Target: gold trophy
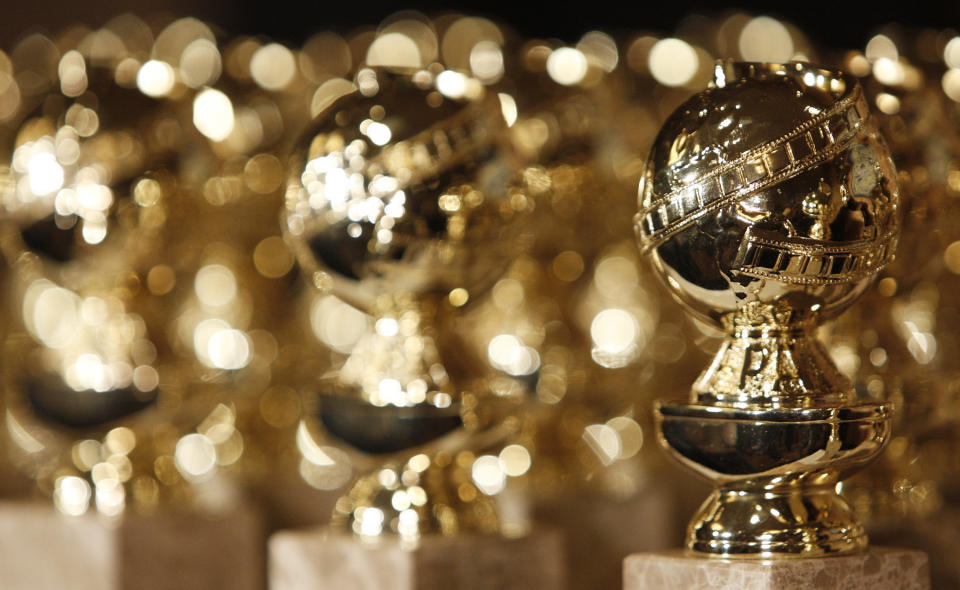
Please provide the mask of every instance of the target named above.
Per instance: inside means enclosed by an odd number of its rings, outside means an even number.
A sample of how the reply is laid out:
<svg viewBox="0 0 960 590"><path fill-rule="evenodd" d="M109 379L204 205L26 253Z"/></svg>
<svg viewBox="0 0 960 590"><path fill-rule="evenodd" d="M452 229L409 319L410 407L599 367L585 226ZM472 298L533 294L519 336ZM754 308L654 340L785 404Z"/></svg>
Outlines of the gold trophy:
<svg viewBox="0 0 960 590"><path fill-rule="evenodd" d="M380 457L380 467L358 479L351 491L338 502L333 522L364 540L392 534L411 542L428 533L495 532L500 527L490 499L470 481L471 462L480 432L489 436L504 426L488 419L489 400L477 404L486 387L480 362L471 359L453 327L458 309L488 289L502 273L517 247L515 223L532 205L523 194L506 190L515 164L494 146L505 136L506 127L497 97L474 79L449 70L437 72L361 67L353 82L338 78L323 83L314 98L316 125L293 162L283 223L286 238L312 285L372 315L368 330L357 342L340 368L307 387L318 391L316 403L299 436L318 440L330 435L369 456Z"/></svg>
<svg viewBox="0 0 960 590"><path fill-rule="evenodd" d="M156 340L140 277L162 235L169 189L144 170L164 164L174 151L153 141L142 129L172 120L167 110L151 99L114 83L110 72L86 63L78 51L65 53L61 87L46 94L50 108L24 108L9 162L0 173L0 212L0 250L11 271L5 288L8 331L4 336L2 395L12 460L52 495L58 508L66 514L79 515L94 503L98 511L111 517L121 513L132 497L151 505L159 494L152 461L137 461L149 445L148 429L130 426L158 404L161 377Z"/></svg>
<svg viewBox="0 0 960 590"><path fill-rule="evenodd" d="M867 289L876 273L891 260L897 243L899 191L893 162L871 119L861 88L853 76L800 63L776 64L718 62L712 85L683 104L668 118L655 141L640 186L640 211L635 221L639 241L675 298L700 318L722 328L727 335L709 368L695 381L689 402L657 404L658 439L674 459L717 486L687 527L686 548L694 552L721 557L805 557L862 551L868 540L852 510L836 492L838 482L877 458L889 436L889 405L858 400L850 382L841 375L812 331L847 308Z"/></svg>
<svg viewBox="0 0 960 590"><path fill-rule="evenodd" d="M146 513L160 507L199 507L207 490L235 489L225 471L239 472L244 450L254 449L264 436L239 432L245 406L256 407L277 355L274 336L258 326L274 324L270 316L283 306L287 288L280 279L293 265L275 226L258 221L274 214L282 201L283 170L278 158L264 152L248 158L244 150L273 148L280 137L275 128L292 122L264 92L234 93L239 105L257 102L267 114L262 120L243 105L236 110L256 121L254 134L234 124L230 98L218 91L221 101L204 100L212 92L175 84L172 65L155 60L125 78L113 66L132 57L124 45L88 52L113 26L136 33L142 22L131 16L74 41L61 59L60 85L47 89L23 105L11 127L10 157L0 165L0 256L10 267L5 292L0 403L4 410L11 457L66 514L78 515L92 509L116 517L130 507ZM220 59L209 28L195 19L181 19L166 27L166 36L197 41ZM230 133L231 141L209 137L218 123Z"/></svg>

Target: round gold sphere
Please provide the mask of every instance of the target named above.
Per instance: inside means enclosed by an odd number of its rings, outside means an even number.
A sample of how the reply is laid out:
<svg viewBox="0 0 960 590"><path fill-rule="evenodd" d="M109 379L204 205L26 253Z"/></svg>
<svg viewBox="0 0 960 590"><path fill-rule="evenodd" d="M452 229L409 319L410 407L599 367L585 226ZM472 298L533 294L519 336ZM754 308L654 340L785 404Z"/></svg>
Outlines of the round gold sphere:
<svg viewBox="0 0 960 590"><path fill-rule="evenodd" d="M790 312L791 321L835 316L861 295L873 277L891 258L897 235L899 193L895 171L888 150L872 124L862 91L853 77L800 64L719 64L714 85L688 100L669 117L655 141L641 185L637 229L642 248L648 251L673 294L700 317L716 323L736 312L773 304Z"/></svg>
<svg viewBox="0 0 960 590"><path fill-rule="evenodd" d="M514 213L511 203L504 199L512 168L503 151L494 149L506 126L496 96L491 96L479 82L454 71L402 73L366 68L359 71L353 83L339 78L323 84L314 98L316 122L294 161L283 224L287 237L315 285L368 312L380 295L436 293L464 289L469 293L489 285L500 272L510 252L507 223Z"/></svg>

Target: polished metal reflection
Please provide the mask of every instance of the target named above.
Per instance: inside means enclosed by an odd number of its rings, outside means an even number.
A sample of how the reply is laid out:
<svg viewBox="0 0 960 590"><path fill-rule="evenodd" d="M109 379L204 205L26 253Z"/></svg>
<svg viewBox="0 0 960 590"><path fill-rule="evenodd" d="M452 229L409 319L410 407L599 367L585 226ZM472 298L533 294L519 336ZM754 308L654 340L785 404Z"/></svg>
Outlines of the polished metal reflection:
<svg viewBox="0 0 960 590"><path fill-rule="evenodd" d="M515 164L504 144L507 129L499 99L476 79L457 72L362 67L351 81L335 78L322 84L313 99L316 120L294 160L282 223L287 240L314 286L370 315L344 362L333 374L312 384L318 393L305 433L317 426L354 449L392 462L360 478L339 503L334 521L363 538L394 534L411 541L428 532L450 533L462 529L491 532L498 530L497 516L483 490L483 478L471 474L467 448L478 449L471 437L490 430L504 432L501 420L490 420L491 407L508 400L477 401L486 394L481 363L470 356L454 329L459 309L493 286L518 248L516 224L532 206L529 199L508 190ZM368 62L392 59L386 48L396 39L386 34L368 50ZM441 457L456 451L460 475L452 479Z"/></svg>
<svg viewBox="0 0 960 590"><path fill-rule="evenodd" d="M293 262L274 225L259 222L274 216L282 201L283 170L278 158L265 150L277 151L283 126L297 121L280 96L240 89L232 75L221 78L220 54L210 27L194 18L173 21L154 39L147 24L133 16L119 17L98 30L76 29L52 42L39 34L29 37L30 55L53 65L48 81L25 62L14 66L14 77L39 84L24 96L14 117L0 127L0 254L10 266L3 285L2 406L10 461L31 477L62 513L77 516L91 510L115 518L130 510L149 511L172 502L184 508L198 508L212 479L227 486L225 471L244 477L269 461L272 470L279 462L257 448L294 420L282 414L283 395L257 397L279 371L277 339L265 329L283 303ZM216 83L231 94L225 104L199 100ZM230 135L218 143L206 132L227 121Z"/></svg>
<svg viewBox="0 0 960 590"><path fill-rule="evenodd" d="M869 463L880 453L888 437L889 410L883 403L859 402L851 383L839 372L811 331L852 304L891 258L898 238L899 192L892 160L868 113L861 88L853 77L803 64L720 63L713 84L678 108L660 130L641 182L637 230L641 248L648 252L675 298L700 318L722 328L727 336L709 368L696 380L689 404L661 404L656 408L661 442L676 460L719 486L689 524L687 549L711 555L759 557L808 556L857 551L866 547L867 538L852 511L834 490L838 481Z"/></svg>

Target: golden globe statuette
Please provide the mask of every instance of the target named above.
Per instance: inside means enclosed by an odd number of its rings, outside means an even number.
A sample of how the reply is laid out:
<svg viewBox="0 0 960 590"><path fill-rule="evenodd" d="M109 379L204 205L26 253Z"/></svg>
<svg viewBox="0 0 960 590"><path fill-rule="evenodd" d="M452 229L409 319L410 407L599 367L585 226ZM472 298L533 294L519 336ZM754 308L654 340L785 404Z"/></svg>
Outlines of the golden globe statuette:
<svg viewBox="0 0 960 590"><path fill-rule="evenodd" d="M483 393L483 369L464 350L450 326L457 309L489 288L502 272L517 247L513 223L529 206L523 195L511 199L506 187L514 169L504 150L493 149L507 130L496 95L486 91L477 81L458 73L402 72L361 67L353 82L338 78L325 83L314 98L318 123L307 136L308 145L296 154L283 222L286 238L314 286L372 315L369 331L360 338L338 371L318 381L315 420L307 420L308 426L336 438L362 453L381 458L381 467L358 479L352 490L338 502L333 523L367 540L387 535L414 542L427 533L498 532L499 524L491 499L471 486L469 471L471 458L459 451L478 448L478 437L500 427L488 418L489 401L476 402ZM449 90L451 75L458 82L456 93Z"/></svg>
<svg viewBox="0 0 960 590"><path fill-rule="evenodd" d="M709 368L696 380L689 402L657 404L658 439L674 459L717 486L687 527L686 548L700 554L724 557L808 557L865 550L868 539L851 509L836 491L836 483L877 458L889 436L889 406L880 402L858 400L850 382L841 375L811 331L852 304L893 255L898 235L898 188L893 163L871 120L861 88L852 76L803 64L718 63L712 85L680 106L666 121L654 143L640 187L640 211L635 220L639 241L677 300L698 317L722 328L727 335Z"/></svg>
<svg viewBox="0 0 960 590"><path fill-rule="evenodd" d="M306 440L332 436L379 461L379 467L357 479L350 491L339 499L328 530L277 533L270 540L271 588L370 586L380 588L465 587L479 580L496 579L500 588L554 588L562 583L559 537L550 530L510 539L490 496L501 491L506 479L497 457L477 452L498 446L517 420L504 415L523 396L495 394L482 363L461 343L459 309L489 288L501 275L520 247L518 222L532 207L527 195L508 188L516 169L509 150L496 148L505 136L506 125L497 97L474 80L454 71L404 71L363 67L351 82L337 78L320 86L316 125L307 136L309 146L294 156L283 223L287 240L314 286L373 315L340 368L308 385L317 403L298 429L298 445L306 458L312 447Z"/></svg>
<svg viewBox="0 0 960 590"><path fill-rule="evenodd" d="M260 585L264 535L259 507L248 501L234 478L258 441L240 422L269 369L270 335L264 330L244 331L278 300L263 287L246 285L259 256L250 266L246 244L259 231L277 232L275 225L246 221L253 205L275 213L281 192L267 198L262 165L253 189L238 180L237 198L258 192L237 206L210 198L226 159L237 170L237 141L216 142L202 129L204 120L222 118L230 104L195 110L190 104L212 88L193 93L180 54L158 56L166 39L178 38L178 52L193 39L220 63L211 29L196 19L178 19L158 35L152 61L142 65L138 45L148 54L154 37L144 22L128 14L92 32L83 28L52 41L38 34L29 39L64 55L52 60L55 85L42 86L1 133L11 153L0 169L0 253L10 266L2 311L6 325L0 361L4 368L0 401L5 416L4 445L19 469L37 481L38 490L52 497L55 508L0 502L0 523L25 532L11 537L0 565L7 585L21 579L32 588L65 587L82 578L87 586L195 585L242 588ZM132 35L124 43L100 43L124 31ZM37 563L56 564L38 577ZM270 137L266 124L256 126L259 137ZM230 233L218 231L230 216Z"/></svg>

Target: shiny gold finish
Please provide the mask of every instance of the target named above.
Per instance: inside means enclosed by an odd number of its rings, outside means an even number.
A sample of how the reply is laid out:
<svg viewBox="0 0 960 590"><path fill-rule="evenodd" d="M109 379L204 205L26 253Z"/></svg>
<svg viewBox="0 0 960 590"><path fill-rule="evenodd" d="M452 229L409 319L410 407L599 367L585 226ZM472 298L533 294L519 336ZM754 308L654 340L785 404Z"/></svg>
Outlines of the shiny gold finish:
<svg viewBox="0 0 960 590"><path fill-rule="evenodd" d="M210 27L194 18L164 23L155 41L146 22L123 16L96 30L77 29L54 44L38 33L29 43L63 55L52 59L53 72L32 71L29 63L17 63L15 75L38 83L2 128L6 163L0 167L0 250L12 269L5 284L2 398L9 456L66 515L79 515L91 510L115 518L129 509L149 511L171 503L194 509L213 478L231 488L223 476L265 471L262 443L275 441L281 425L296 424L271 404L262 404L272 421L258 429L258 399L285 360L271 331L289 288L288 274L293 262L275 226L258 220L274 217L282 201L283 171L278 158L267 151L280 150L278 129L297 120L279 113L283 97L251 91L226 76L219 83L230 90L233 101L202 87L218 83L221 57ZM216 142L207 133L230 133ZM221 97L206 104L201 96Z"/></svg>
<svg viewBox="0 0 960 590"><path fill-rule="evenodd" d="M731 557L811 556L856 551L866 548L867 538L851 508L835 493L838 481L866 466L880 453L889 436L889 410L881 404L864 403L847 407L771 410L739 410L709 406L660 404L656 407L660 441L681 464L716 483L717 487L692 520L687 533L687 548L701 553Z"/></svg>
<svg viewBox="0 0 960 590"><path fill-rule="evenodd" d="M347 494L338 500L331 522L333 526L351 531L362 540L373 540L385 533L398 536L406 544L415 545L421 535L427 533L450 535L462 532L495 534L500 532L500 524L494 499L481 491L472 481L470 467L476 458L467 451L454 457L444 452L414 455L401 465L387 463L376 470L360 477Z"/></svg>
<svg viewBox="0 0 960 590"><path fill-rule="evenodd" d="M879 544L909 544L938 535L930 531L945 530L944 517L955 505L960 459L958 452L957 371L957 318L952 312L958 281L958 232L956 199L960 164L960 139L958 133L955 86L955 57L948 51L931 55L915 43L929 32L913 31L902 37L877 33L863 50L845 53L844 62L850 69L860 66L863 86L870 103L877 108L876 118L897 163L903 195L903 234L899 249L911 255L900 257L884 270L861 304L830 327L827 341L842 370L853 379L865 396L888 399L895 407L890 445L874 466L844 484L843 493ZM950 559L931 558L934 576L947 586L957 579L956 566ZM939 544L924 547L932 556L957 554L957 540L944 538ZM889 69L882 53L894 48L900 59ZM945 34L944 41L960 46ZM863 68L879 60L877 68Z"/></svg>
<svg viewBox="0 0 960 590"><path fill-rule="evenodd" d="M334 375L308 385L318 392L314 416L307 417L309 431L317 419L331 435L361 452L406 460L413 452L470 446L464 431L475 434L504 431L490 419L491 408L521 394L479 402L491 396L482 380L482 366L469 355L454 327L459 309L489 289L518 249L516 224L534 205L523 193L507 191L514 164L505 143L507 129L499 99L477 80L457 72L360 67L353 82L337 78L322 84L314 98L316 121L293 163L282 222L286 238L314 286L370 314L369 324ZM413 539L422 534L467 529L489 531L498 529L495 511L483 508L483 520L473 513L491 500L478 492L451 504L438 491L451 485L431 476L424 502L384 520L382 500L393 488L371 475L361 477L343 501L336 520L362 537L390 533ZM368 60L386 58L375 53L376 40L368 53ZM381 476L391 468L376 469Z"/></svg>
<svg viewBox="0 0 960 590"><path fill-rule="evenodd" d="M113 84L109 70L89 64L77 50L70 50L63 57L98 91L77 96L61 84L62 97L48 92L47 100L58 107L24 111L12 148L8 182L0 193L4 214L0 229L0 248L13 269L5 286L4 314L9 318L2 351L3 402L12 458L22 470L38 480L64 514L80 515L92 505L105 516L119 516L128 504L150 509L162 494L154 469L153 439L143 417L182 395L158 357L159 326L155 324L141 279L161 242L172 195L170 177L145 172L148 167L162 167L175 157L176 146L154 141L143 130L175 118L167 109L136 91ZM173 423L185 414L168 407L164 417ZM175 472L168 482L183 482Z"/></svg>
<svg viewBox="0 0 960 590"><path fill-rule="evenodd" d="M833 365L822 345L809 333L821 322L839 314L864 292L877 272L891 259L898 235L899 195L892 161L868 114L861 88L853 77L803 64L720 63L712 87L688 100L667 120L655 142L640 186L641 210L637 217L638 238L673 294L688 309L724 330L726 337L712 364L695 383L689 404L659 404L656 411L660 441L676 460L719 486L690 523L686 547L707 555L752 557L811 556L862 550L868 541L856 517L834 489L838 481L874 460L888 439L889 409L883 404L858 402L852 385Z"/></svg>

